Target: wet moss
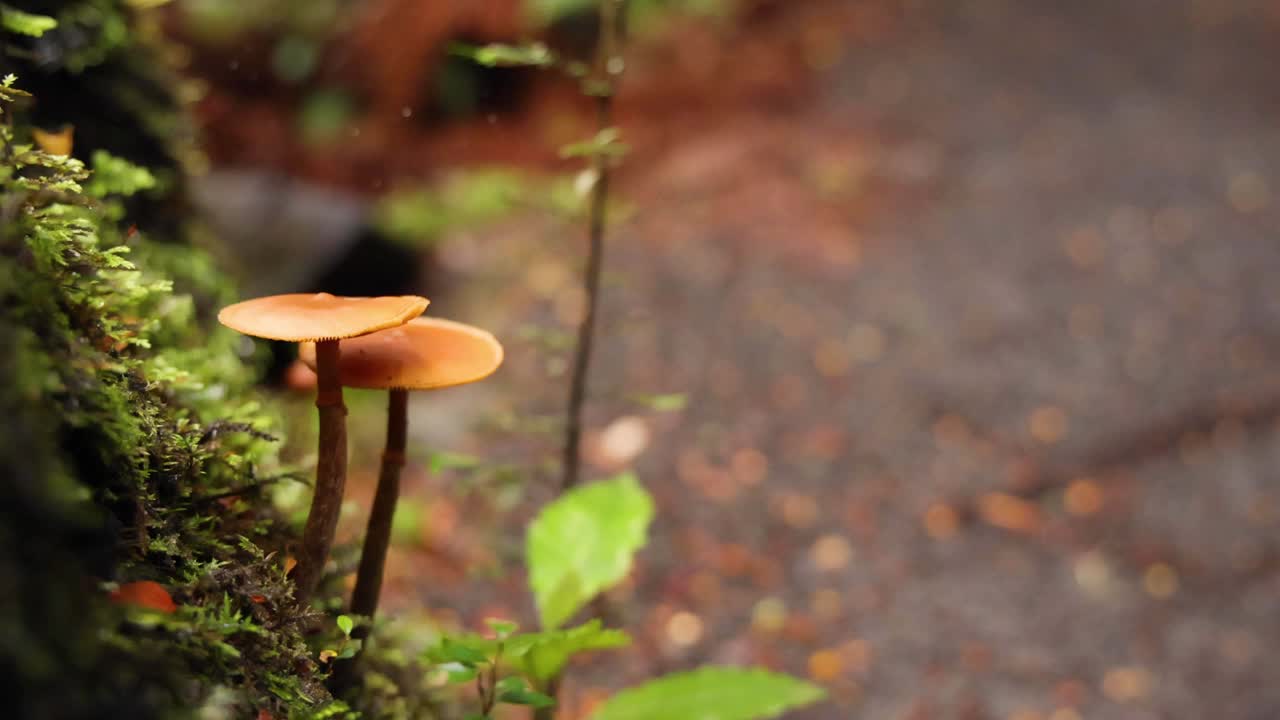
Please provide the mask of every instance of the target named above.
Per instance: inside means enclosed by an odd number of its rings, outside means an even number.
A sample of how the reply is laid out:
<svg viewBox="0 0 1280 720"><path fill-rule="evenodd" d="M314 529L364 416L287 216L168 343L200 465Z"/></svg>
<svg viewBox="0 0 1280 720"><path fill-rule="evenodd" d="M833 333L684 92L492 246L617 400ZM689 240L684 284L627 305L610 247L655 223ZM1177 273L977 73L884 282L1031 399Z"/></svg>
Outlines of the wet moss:
<svg viewBox="0 0 1280 720"><path fill-rule="evenodd" d="M297 477L275 459L278 433L271 411L254 394L255 369L241 357L241 339L213 322L215 310L235 293L201 243L201 230L187 212L182 179L192 157L176 80L163 72L162 51L137 31L137 14L123 1L13 3L10 7L55 18L59 26L38 38L5 28L6 65L23 80L7 79L0 93L0 372L0 498L0 668L21 691L10 705L17 717L78 718L254 717L262 710L277 718L342 717L351 713L323 689L324 673L303 633L317 617L294 604L283 563L297 530L273 508L271 492ZM173 614L113 603L109 594L115 583L159 581L179 606ZM73 158L40 150L36 128L54 121L76 127ZM33 97L17 87L39 88Z"/></svg>

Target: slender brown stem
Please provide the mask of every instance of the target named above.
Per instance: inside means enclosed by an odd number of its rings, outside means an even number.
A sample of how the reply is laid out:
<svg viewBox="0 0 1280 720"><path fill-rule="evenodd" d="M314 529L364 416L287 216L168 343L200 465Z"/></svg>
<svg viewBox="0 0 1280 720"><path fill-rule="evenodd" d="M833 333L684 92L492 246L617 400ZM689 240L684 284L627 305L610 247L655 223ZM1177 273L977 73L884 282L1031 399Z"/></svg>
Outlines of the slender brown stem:
<svg viewBox="0 0 1280 720"><path fill-rule="evenodd" d="M389 391L386 440L377 487L369 517L350 607L350 613L372 619L376 613L400 487L401 472L404 465L407 434L407 390L394 389ZM335 694L340 694L350 687L356 676L357 657L336 662L329 685ZM371 629L369 624L361 624L352 631L352 638L362 640L367 638Z"/></svg>
<svg viewBox="0 0 1280 720"><path fill-rule="evenodd" d="M318 387L316 404L319 418L319 438L315 490L293 574L298 602L305 605L317 588L333 542L344 492L347 459L346 414L339 374L340 349L338 340L316 342L316 362Z"/></svg>
<svg viewBox="0 0 1280 720"><path fill-rule="evenodd" d="M580 446L582 427L582 412L586 397L587 379L592 353L607 222L608 197L610 182L611 159L606 153L600 152L594 156L592 165L595 176L590 205L589 244L584 280L586 295L586 307L579 329L572 372L565 430L565 442L562 463L561 492L572 489L580 480ZM593 72L586 85L587 91L595 97L598 130L602 131L612 126L612 108L621 59L618 49L622 25L625 15L625 0L599 0L599 35ZM557 675L548 679L543 688L543 693L558 701L563 677ZM536 709L534 720L553 720L556 706ZM610 615L607 600L601 595L592 610L599 615Z"/></svg>
<svg viewBox="0 0 1280 720"><path fill-rule="evenodd" d="M368 522L351 602L351 613L372 618L376 612L391 535L393 518L399 493L401 473L405 460L408 391L400 389L389 391L386 445L384 450L376 492ZM367 625L356 629L357 637L367 636Z"/></svg>
<svg viewBox="0 0 1280 720"><path fill-rule="evenodd" d="M580 448L583 406L585 402L589 367L591 361L607 220L608 195L610 182L610 160L606 153L597 153L593 160L594 182L590 204L589 245L584 280L586 296L586 307L579 327L571 379L565 431L565 442L562 461L561 492L578 484L580 472ZM603 130L612 125L612 103L615 90L615 71L611 66L618 58L616 48L623 0L600 0L600 32L593 76L587 83L595 97L598 129Z"/></svg>

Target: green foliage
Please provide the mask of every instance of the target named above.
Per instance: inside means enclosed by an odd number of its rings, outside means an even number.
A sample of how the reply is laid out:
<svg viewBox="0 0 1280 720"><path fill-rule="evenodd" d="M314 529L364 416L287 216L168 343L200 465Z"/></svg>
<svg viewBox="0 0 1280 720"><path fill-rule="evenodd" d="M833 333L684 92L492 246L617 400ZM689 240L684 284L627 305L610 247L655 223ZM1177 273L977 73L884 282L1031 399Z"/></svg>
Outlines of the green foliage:
<svg viewBox="0 0 1280 720"><path fill-rule="evenodd" d="M545 708L553 707L555 703L552 698L533 689L525 678L518 675L501 676L500 669L513 660L517 662L538 642L530 635L513 635L517 626L507 621L490 620L488 624L496 637L492 639L465 635L442 638L425 653L426 660L445 671L451 683L475 683L480 697L480 711L466 717L488 718L495 705L500 703Z"/></svg>
<svg viewBox="0 0 1280 720"><path fill-rule="evenodd" d="M326 36L339 24L346 6L351 4L342 0L277 0L273 2L239 2L235 0L180 0L181 11L187 16L185 26L208 42L229 42L239 35L252 31L273 30L286 34L315 38Z"/></svg>
<svg viewBox="0 0 1280 720"><path fill-rule="evenodd" d="M556 64L556 57L545 44L538 42L523 45L491 44L480 46L474 46L455 44L450 49L453 54L468 58L481 65L492 67L550 67Z"/></svg>
<svg viewBox="0 0 1280 720"><path fill-rule="evenodd" d="M645 30L655 27L662 18L680 14L687 15L719 17L727 14L732 8L733 0L632 0L629 4L629 22L635 27ZM597 4L597 0L526 0L527 13L536 24L548 25L560 19L576 14L592 11Z"/></svg>
<svg viewBox="0 0 1280 720"><path fill-rule="evenodd" d="M357 111L354 101L348 93L337 89L322 89L309 94L305 99L299 111L298 120L299 129L305 141L312 144L320 144L332 142L338 139L342 131L348 124Z"/></svg>
<svg viewBox="0 0 1280 720"><path fill-rule="evenodd" d="M682 393L667 393L654 395L638 394L631 395L630 399L634 402L656 412L672 412L684 409L688 401L687 395Z"/></svg>
<svg viewBox="0 0 1280 720"><path fill-rule="evenodd" d="M608 159L619 159L625 156L629 150L629 146L621 141L621 131L615 127L609 127L601 130L590 139L570 144L561 148L560 153L561 158L590 157L602 157Z"/></svg>
<svg viewBox="0 0 1280 720"><path fill-rule="evenodd" d="M44 33L57 27L57 20L52 17L25 12L6 5L0 5L0 25L7 31L33 37L41 37Z"/></svg>
<svg viewBox="0 0 1280 720"><path fill-rule="evenodd" d="M527 555L530 582L544 629L553 629L564 623L596 595L625 578L631 568L634 554L646 543L648 527L654 512L653 501L631 472L626 472L614 478L574 489L544 507L530 527L527 536Z"/></svg>
<svg viewBox="0 0 1280 720"><path fill-rule="evenodd" d="M341 716L349 711L326 693L313 653L299 633L311 616L295 607L278 551L289 540L289 527L272 514L265 490L278 478L260 471L276 466L273 421L253 399L251 370L241 362L235 334L213 326L212 312L233 295L206 255L171 236L161 243L134 229L129 207L167 191L153 172L99 149L91 154L93 173L76 157L49 155L18 139L28 129L13 103L23 95L8 78L0 89L1 114L13 124L0 126L0 301L0 341L6 349L0 409L23 429L21 440L0 442L5 502L0 508L0 573L24 582L20 608L1 600L6 633L0 634L0 663L25 690L17 716L48 717L50 707L141 718L175 715L203 702L230 703L244 713L259 707L282 717ZM180 608L172 615L111 605L106 594L82 592L90 576L126 582L143 579L161 582Z"/></svg>
<svg viewBox="0 0 1280 720"><path fill-rule="evenodd" d="M545 682L557 676L571 658L583 652L624 647L630 644L632 638L623 631L603 628L598 618L572 629L547 631L525 635L513 641L510 645L512 655L518 659L522 671L539 682Z"/></svg>
<svg viewBox="0 0 1280 720"><path fill-rule="evenodd" d="M392 237L419 244L426 244L436 241L445 233L460 228L473 228L500 219L530 200L532 182L519 173L506 170L489 169L453 174L434 187L412 187L395 190L381 200L375 212L374 222L379 229Z"/></svg>
<svg viewBox="0 0 1280 720"><path fill-rule="evenodd" d="M753 720L776 717L785 711L816 702L824 697L824 691L816 686L793 678L756 669L707 667L689 672L673 674L616 694L592 715L592 720L651 720L656 717L665 720Z"/></svg>
<svg viewBox="0 0 1280 720"><path fill-rule="evenodd" d="M108 195L130 196L141 191L155 188L157 183L153 174L145 168L134 165L120 158L115 157L102 150L98 150L93 153L92 160L93 173L85 187L85 193L95 197L104 197Z"/></svg>

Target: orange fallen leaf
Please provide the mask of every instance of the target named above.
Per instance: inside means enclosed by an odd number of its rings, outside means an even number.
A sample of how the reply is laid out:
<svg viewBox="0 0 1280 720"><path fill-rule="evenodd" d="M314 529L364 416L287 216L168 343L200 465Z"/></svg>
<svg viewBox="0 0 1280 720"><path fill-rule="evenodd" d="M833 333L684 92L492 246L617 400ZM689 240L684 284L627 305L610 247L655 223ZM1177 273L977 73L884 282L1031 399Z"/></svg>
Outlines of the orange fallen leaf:
<svg viewBox="0 0 1280 720"><path fill-rule="evenodd" d="M173 613L178 607L166 589L158 583L153 581L139 581L122 585L110 594L110 599L119 604L145 607L167 613Z"/></svg>
<svg viewBox="0 0 1280 720"><path fill-rule="evenodd" d="M1032 503L1016 496L1004 493L989 493L981 498L979 506L980 513L984 521L993 526L1014 532L1032 533L1039 529L1041 520L1039 509Z"/></svg>
<svg viewBox="0 0 1280 720"><path fill-rule="evenodd" d="M250 598L253 603L258 604L262 604L266 601L266 597L262 595L252 595Z"/></svg>
<svg viewBox="0 0 1280 720"><path fill-rule="evenodd" d="M64 125L61 129L54 131L48 131L37 128L32 128L32 139L41 150L52 155L70 156L73 147L74 129L72 125Z"/></svg>
<svg viewBox="0 0 1280 720"><path fill-rule="evenodd" d="M319 654L319 659L321 663L325 663L334 658L339 654L335 651L328 649L323 649Z"/></svg>

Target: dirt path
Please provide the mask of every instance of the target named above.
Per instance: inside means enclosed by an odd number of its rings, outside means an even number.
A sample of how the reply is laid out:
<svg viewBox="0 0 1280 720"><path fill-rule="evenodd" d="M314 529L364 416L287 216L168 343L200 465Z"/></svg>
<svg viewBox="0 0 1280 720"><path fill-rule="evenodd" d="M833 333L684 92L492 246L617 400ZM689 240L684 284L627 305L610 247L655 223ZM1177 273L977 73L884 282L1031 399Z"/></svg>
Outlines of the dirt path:
<svg viewBox="0 0 1280 720"><path fill-rule="evenodd" d="M1280 643L1280 500L1275 479L1280 450L1276 405L1280 403L1280 203L1280 89L1268 72L1280 59L1276 17L1248 3L963 1L882 9L861 3L815 5L840 23L809 22L820 90L815 100L778 102L697 129L629 180L628 197L640 210L611 241L600 358L592 378L591 422L598 429L632 414L653 437L635 465L661 503L655 535L628 599L628 627L655 640L643 665L604 664L593 676L602 683L702 661L759 662L818 678L832 688L834 703L796 717L1092 719L1183 718L1263 719L1280 716L1273 648ZM445 265L489 269L493 283L452 308L457 316L504 326L572 320L574 299L562 249L544 236L575 231L530 220L445 246ZM541 381L548 355L534 343L513 342L505 379L523 412L555 412L560 385ZM675 415L649 415L620 400L624 393L688 392L689 406ZM609 450L597 435L591 456L602 473L609 469ZM449 592L423 589L418 600L456 604ZM510 318L513 302L531 308L531 317Z"/></svg>

